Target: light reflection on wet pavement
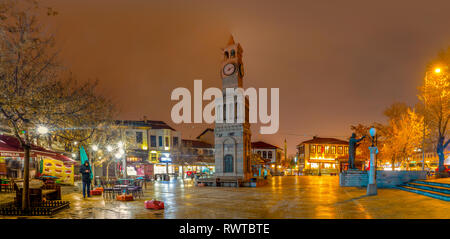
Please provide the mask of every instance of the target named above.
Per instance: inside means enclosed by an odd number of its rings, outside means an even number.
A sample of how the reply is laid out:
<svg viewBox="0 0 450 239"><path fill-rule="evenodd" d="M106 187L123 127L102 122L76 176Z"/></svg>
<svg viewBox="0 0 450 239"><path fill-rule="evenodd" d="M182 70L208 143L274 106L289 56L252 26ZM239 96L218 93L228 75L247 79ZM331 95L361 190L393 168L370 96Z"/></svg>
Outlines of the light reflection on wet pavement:
<svg viewBox="0 0 450 239"><path fill-rule="evenodd" d="M314 219L319 218L327 219L338 218L344 219L359 218L450 218L450 203L395 189L379 189L377 196L365 197L366 188L345 188L339 187L339 178L335 176L285 176L271 178L266 186L255 188L195 187L191 180L181 181L161 182L149 183L143 197L134 201L124 202L108 199L98 196L86 199L78 192L72 192L63 195L63 199L71 202L70 208L62 211L51 217L28 217L32 218L79 218L98 219L109 218L113 219L146 218L152 219L173 218L306 218ZM150 210L144 208L144 201L153 199L164 201L166 208L162 210Z"/></svg>

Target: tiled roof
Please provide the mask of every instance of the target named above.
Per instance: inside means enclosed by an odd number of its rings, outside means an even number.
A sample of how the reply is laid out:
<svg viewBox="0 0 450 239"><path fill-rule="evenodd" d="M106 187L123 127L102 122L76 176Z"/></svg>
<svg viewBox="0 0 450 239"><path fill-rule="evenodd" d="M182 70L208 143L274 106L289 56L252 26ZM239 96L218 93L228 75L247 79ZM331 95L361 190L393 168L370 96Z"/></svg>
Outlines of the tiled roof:
<svg viewBox="0 0 450 239"><path fill-rule="evenodd" d="M282 149L277 146L273 145L272 145L262 141L258 141L256 142L252 142L252 148L257 149Z"/></svg>
<svg viewBox="0 0 450 239"><path fill-rule="evenodd" d="M211 144L204 142L196 140L190 140L182 139L182 145L184 146L196 148L213 148L213 146Z"/></svg>
<svg viewBox="0 0 450 239"><path fill-rule="evenodd" d="M347 141L334 138L329 138L313 137L313 139L301 142L299 145L304 144L349 144L349 142Z"/></svg>
<svg viewBox="0 0 450 239"><path fill-rule="evenodd" d="M171 127L164 122L165 121L146 120L117 120L115 121L116 125L121 125L139 127L149 127L153 129L169 129L175 131L177 131Z"/></svg>
<svg viewBox="0 0 450 239"><path fill-rule="evenodd" d="M203 135L209 131L214 132L214 129L210 128L208 128L204 130L201 134L196 137L198 139Z"/></svg>

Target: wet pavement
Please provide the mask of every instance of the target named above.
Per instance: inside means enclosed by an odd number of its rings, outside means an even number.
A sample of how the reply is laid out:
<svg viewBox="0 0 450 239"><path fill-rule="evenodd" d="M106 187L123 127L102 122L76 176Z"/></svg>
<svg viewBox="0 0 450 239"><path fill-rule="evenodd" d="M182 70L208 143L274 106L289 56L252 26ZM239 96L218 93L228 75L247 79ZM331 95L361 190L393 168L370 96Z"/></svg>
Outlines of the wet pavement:
<svg viewBox="0 0 450 239"><path fill-rule="evenodd" d="M100 196L84 199L77 190L66 190L62 197L71 202L70 208L62 211L51 217L28 217L32 218L87 218L92 219L115 218L147 218L151 219L174 218L252 218L277 218L336 219L405 218L450 218L450 203L412 193L394 189L378 189L378 195L367 197L365 188L347 188L339 187L339 178L335 176L286 176L270 178L268 185L257 188L233 188L195 187L190 180L182 181L160 182L150 183L143 197L134 201L124 202L113 200L106 200ZM166 208L162 210L149 210L144 208L144 201L154 199L164 201Z"/></svg>

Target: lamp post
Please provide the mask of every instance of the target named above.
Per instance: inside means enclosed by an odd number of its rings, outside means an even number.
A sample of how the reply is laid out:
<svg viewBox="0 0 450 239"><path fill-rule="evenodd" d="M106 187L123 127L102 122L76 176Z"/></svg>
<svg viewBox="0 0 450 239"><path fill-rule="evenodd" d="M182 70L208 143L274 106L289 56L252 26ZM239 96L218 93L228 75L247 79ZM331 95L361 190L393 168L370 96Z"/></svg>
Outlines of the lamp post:
<svg viewBox="0 0 450 239"><path fill-rule="evenodd" d="M426 115L425 113L424 118L423 132L422 149L422 171L425 171L425 146L426 128ZM435 67L433 71L436 75L440 74L442 70L440 67ZM428 80L428 75L429 71L427 71L425 75L425 82L429 81ZM426 106L426 101L424 101L424 107L426 111L427 104Z"/></svg>
<svg viewBox="0 0 450 239"><path fill-rule="evenodd" d="M98 149L98 146L97 145L93 145L92 148L91 160L90 164L92 169L92 173L94 182L94 185L92 185L93 188L96 184L95 170L95 166L94 161L95 161L96 153Z"/></svg>
<svg viewBox="0 0 450 239"><path fill-rule="evenodd" d="M119 153L122 157L123 156L122 166L123 168L123 178L126 179L127 177L127 166L125 150L123 149L124 145L124 144L121 140L118 144L119 149Z"/></svg>
<svg viewBox="0 0 450 239"><path fill-rule="evenodd" d="M373 195L377 195L376 174L376 162L375 164L376 156L377 152L378 154L378 149L376 145L376 130L375 128L371 128L369 132L371 136L372 144L369 148L370 152L370 169L368 177L367 195L369 196Z"/></svg>

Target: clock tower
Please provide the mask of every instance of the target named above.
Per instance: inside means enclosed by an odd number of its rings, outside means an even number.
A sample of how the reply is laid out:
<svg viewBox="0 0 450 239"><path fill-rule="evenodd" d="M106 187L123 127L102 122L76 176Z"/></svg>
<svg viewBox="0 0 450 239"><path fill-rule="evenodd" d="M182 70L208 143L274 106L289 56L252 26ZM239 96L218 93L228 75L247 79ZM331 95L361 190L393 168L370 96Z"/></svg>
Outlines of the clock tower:
<svg viewBox="0 0 450 239"><path fill-rule="evenodd" d="M222 122L216 120L215 129L215 162L216 166L215 173L216 178L233 178L240 179L244 182L248 182L251 177L251 136L250 125L248 119L249 112L247 99L242 100L234 90L238 88L243 88L243 81L244 71L242 59L243 49L239 43L235 43L232 35L227 45L223 50L223 61L220 74L222 79L222 85L223 99L218 104L216 115L217 119L223 119ZM226 89L234 89L232 93ZM239 98L243 102L237 102Z"/></svg>

